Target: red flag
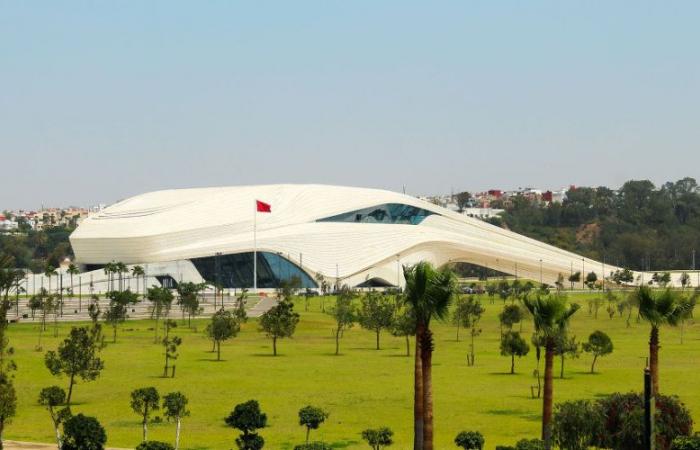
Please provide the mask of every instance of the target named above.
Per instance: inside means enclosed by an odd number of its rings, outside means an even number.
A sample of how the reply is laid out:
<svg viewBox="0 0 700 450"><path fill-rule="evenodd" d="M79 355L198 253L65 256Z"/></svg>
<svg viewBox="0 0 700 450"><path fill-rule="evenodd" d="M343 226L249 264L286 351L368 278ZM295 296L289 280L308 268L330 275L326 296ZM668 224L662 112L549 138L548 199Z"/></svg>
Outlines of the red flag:
<svg viewBox="0 0 700 450"><path fill-rule="evenodd" d="M266 213L271 213L271 205L267 203L257 200L256 201L256 206L257 212Z"/></svg>

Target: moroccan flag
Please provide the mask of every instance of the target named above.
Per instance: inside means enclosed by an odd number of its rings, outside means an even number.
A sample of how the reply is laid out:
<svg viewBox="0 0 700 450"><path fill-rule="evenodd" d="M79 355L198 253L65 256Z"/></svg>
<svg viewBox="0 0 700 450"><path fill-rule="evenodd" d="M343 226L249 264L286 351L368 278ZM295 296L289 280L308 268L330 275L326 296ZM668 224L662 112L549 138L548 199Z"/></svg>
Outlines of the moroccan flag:
<svg viewBox="0 0 700 450"><path fill-rule="evenodd" d="M257 212L264 213L271 213L271 205L267 203L257 200L256 201L256 208Z"/></svg>

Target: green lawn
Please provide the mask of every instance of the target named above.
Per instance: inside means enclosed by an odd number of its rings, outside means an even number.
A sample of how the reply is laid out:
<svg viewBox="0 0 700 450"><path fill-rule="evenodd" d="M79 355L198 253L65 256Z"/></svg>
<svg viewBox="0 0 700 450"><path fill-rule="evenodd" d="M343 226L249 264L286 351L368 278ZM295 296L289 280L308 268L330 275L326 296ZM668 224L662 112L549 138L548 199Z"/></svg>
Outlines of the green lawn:
<svg viewBox="0 0 700 450"><path fill-rule="evenodd" d="M294 339L279 342L280 357L271 357L271 342L258 332L255 320L248 321L239 337L224 344L222 351L223 362L215 362L210 343L202 333L206 320L196 321L197 331L181 326L174 332L184 339L175 379L162 379L162 346L153 344L152 321L127 322L120 330L117 344L110 344L102 353L106 368L98 380L75 386L73 411L96 416L107 429L110 446L134 448L142 436L138 417L129 408L130 392L136 387L156 386L162 395L178 389L190 398L191 414L183 423L182 449L233 449L236 431L225 427L223 419L237 403L256 398L268 415L269 427L262 432L269 449L288 449L303 441L304 431L297 423L297 409L311 403L330 411L330 418L311 438L333 443L336 448L364 449L359 432L368 427L385 425L395 430L396 449L408 449L412 440L412 381L413 359L405 357L404 339L382 334L382 351L374 350L374 334L357 327L346 332L341 344L341 356L333 356L332 318L320 312L320 299L314 299L308 312L303 312L303 302L296 306L303 316ZM462 429L480 430L485 436L487 448L514 442L521 437L538 437L541 401L529 398L535 361L534 350L516 363L517 375L509 375L510 359L499 355L499 329L497 317L503 302L492 304L484 297L487 312L482 322L483 333L477 340L476 367L466 366L467 341L455 342L455 328L447 324L435 324L434 382L436 449L455 448L451 440ZM597 375L588 375L591 359L586 353L580 359L567 361L566 378L555 382L555 402L574 398L592 398L616 391L641 390L649 327L642 323L626 327L624 318L609 319L602 307L598 320L589 317L584 298L576 297L583 306L573 321L572 332L582 340L597 328L611 335L616 349L613 355L599 360ZM52 442L52 430L48 413L35 403L40 389L51 384L68 385L65 378L52 377L43 365L43 352L35 352L38 326L31 324L12 325L9 335L19 369L15 378L19 399L18 414L6 431L6 439ZM686 326L685 344L680 346L678 329L663 328L661 334L662 347L660 359L661 391L679 395L698 420L700 412L700 387L695 381L700 343L697 326ZM151 424L150 439L173 441L174 424ZM47 338L43 350L54 349L59 339ZM529 321L522 331L529 337L532 328ZM68 324L60 326L61 337L68 333Z"/></svg>

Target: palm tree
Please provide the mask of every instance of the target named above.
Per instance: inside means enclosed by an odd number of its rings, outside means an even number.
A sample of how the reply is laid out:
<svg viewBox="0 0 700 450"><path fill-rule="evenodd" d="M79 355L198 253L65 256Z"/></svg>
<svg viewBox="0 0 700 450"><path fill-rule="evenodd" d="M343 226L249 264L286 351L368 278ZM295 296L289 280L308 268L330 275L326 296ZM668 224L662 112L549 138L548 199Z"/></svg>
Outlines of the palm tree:
<svg viewBox="0 0 700 450"><path fill-rule="evenodd" d="M44 274L49 280L49 290L48 288L49 294L51 291L51 280L54 275L58 275L58 274L55 268L49 264L50 265L47 265L45 269Z"/></svg>
<svg viewBox="0 0 700 450"><path fill-rule="evenodd" d="M115 263L113 262L108 262L103 268L104 273L107 277L107 284L108 284L107 288L108 292L113 290L112 277L116 269Z"/></svg>
<svg viewBox="0 0 700 450"><path fill-rule="evenodd" d="M117 262L115 265L115 270L119 277L119 290L122 291L124 290L123 283L123 275L124 273L128 273L128 269L124 263L122 262Z"/></svg>
<svg viewBox="0 0 700 450"><path fill-rule="evenodd" d="M551 449L551 431L553 400L553 363L557 338L565 333L570 319L581 307L577 304L567 305L566 298L558 294L543 296L537 294L533 299L526 295L522 302L533 319L536 333L544 339L545 353L545 365L542 428L542 438L545 442L545 446L547 450Z"/></svg>
<svg viewBox="0 0 700 450"><path fill-rule="evenodd" d="M136 279L137 283L136 290L137 294L139 291L139 277L143 277L145 274L145 272L142 266L138 265L137 265L132 268L132 274ZM145 289L145 279L144 281L144 291ZM145 293L144 296L145 298Z"/></svg>
<svg viewBox="0 0 700 450"><path fill-rule="evenodd" d="M67 269L66 271L70 276L70 292L72 297L73 295L73 288L74 284L73 281L73 277L74 275L78 275L80 272L77 266L76 265L71 263Z"/></svg>
<svg viewBox="0 0 700 450"><path fill-rule="evenodd" d="M684 302L676 293L669 289L655 293L647 286L640 286L637 291L637 296L639 303L639 311L641 318L649 322L651 326L649 345L649 366L652 378L652 391L655 396L659 393L658 367L659 335L659 328L663 325L677 326L686 316L690 303Z"/></svg>
<svg viewBox="0 0 700 450"><path fill-rule="evenodd" d="M454 274L448 268L436 269L428 262L420 262L413 266L404 266L404 275L406 283L404 302L409 305L415 313L416 319L416 342L414 384L414 450L433 450L433 412L432 389L432 356L434 345L430 324L431 318L442 319L447 318L449 306L456 286Z"/></svg>

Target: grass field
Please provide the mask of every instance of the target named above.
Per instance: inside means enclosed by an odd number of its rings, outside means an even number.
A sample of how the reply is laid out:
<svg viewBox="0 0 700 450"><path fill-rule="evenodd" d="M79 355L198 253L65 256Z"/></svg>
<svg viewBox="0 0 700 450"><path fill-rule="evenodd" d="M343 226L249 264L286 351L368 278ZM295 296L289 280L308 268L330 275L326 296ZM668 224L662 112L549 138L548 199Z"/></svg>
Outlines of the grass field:
<svg viewBox="0 0 700 450"><path fill-rule="evenodd" d="M160 379L163 363L162 346L153 344L152 321L128 321L120 330L117 344L110 344L102 353L106 368L97 381L77 384L74 393L74 411L96 416L107 429L110 446L132 448L139 442L141 434L139 419L129 408L130 392L137 387L156 386L162 395L179 389L190 398L191 416L183 421L182 449L230 449L238 432L225 426L223 419L237 403L256 398L268 415L269 427L262 431L268 449L289 449L304 439L304 430L297 423L297 409L310 403L330 411L330 419L318 430L312 432L312 438L332 443L336 448L367 449L359 434L365 428L384 425L395 430L395 449L409 449L412 441L412 380L413 358L406 358L404 339L382 334L382 351L374 350L374 334L357 327L346 332L341 344L342 356L334 356L333 319L320 312L320 298L313 299L308 313L300 302L296 308L303 315L295 337L279 342L280 357L271 357L271 342L257 331L257 320L249 320L238 337L222 345L222 362L216 362L210 343L202 333L207 320L196 320L196 330L189 330L181 324L174 332L184 338L175 379ZM479 430L486 436L486 449L539 435L541 400L530 397L535 361L534 350L516 363L517 375L509 375L510 359L499 355L499 329L497 315L503 305L499 299L492 305L485 296L486 313L482 321L483 334L477 339L476 367L466 366L467 341L456 342L454 326L435 323L434 381L436 449L454 449L453 438L461 429ZM597 320L589 316L585 295L572 299L584 305L572 322L572 332L582 341L597 328L611 335L615 346L614 354L599 360L597 375L588 374L591 358L585 353L579 360L566 360L566 379L555 381L555 401L595 397L618 391L641 390L644 359L647 353L648 324L635 322L627 329L624 318L609 319L602 307ZM53 442L52 429L48 413L35 402L41 388L55 383L67 388L67 379L52 377L42 363L44 352L36 352L37 324L12 325L9 337L16 351L19 412L4 434L7 439ZM681 346L679 329L664 328L661 332L660 383L662 392L678 394L698 420L700 416L700 386L695 382L700 346L699 326L686 325L685 343ZM150 439L173 441L174 425L166 422L150 425ZM44 351L56 348L59 339L49 338L44 341ZM527 321L522 331L529 337L533 327ZM60 335L65 335L71 324L62 324Z"/></svg>

